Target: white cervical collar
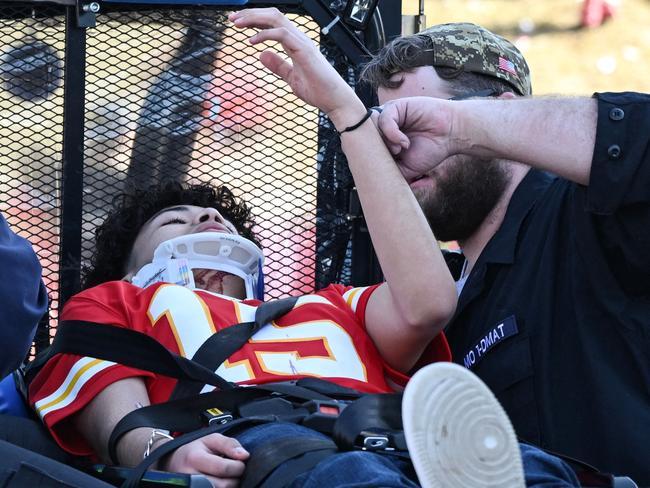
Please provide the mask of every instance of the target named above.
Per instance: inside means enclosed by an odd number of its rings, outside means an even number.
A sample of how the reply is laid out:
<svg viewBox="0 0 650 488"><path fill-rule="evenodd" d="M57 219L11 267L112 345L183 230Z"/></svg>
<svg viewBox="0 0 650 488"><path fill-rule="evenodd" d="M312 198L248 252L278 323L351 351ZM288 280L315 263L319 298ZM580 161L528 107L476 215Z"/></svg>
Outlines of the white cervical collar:
<svg viewBox="0 0 650 488"><path fill-rule="evenodd" d="M227 272L242 278L245 284L247 298L263 299L263 278L262 274L263 254L259 247L249 240L237 235L218 232L204 232L179 237L162 242L155 250L152 262L143 266L131 280L134 285L144 288L154 283L163 282L176 284L190 288L196 288L192 269L209 269Z"/></svg>

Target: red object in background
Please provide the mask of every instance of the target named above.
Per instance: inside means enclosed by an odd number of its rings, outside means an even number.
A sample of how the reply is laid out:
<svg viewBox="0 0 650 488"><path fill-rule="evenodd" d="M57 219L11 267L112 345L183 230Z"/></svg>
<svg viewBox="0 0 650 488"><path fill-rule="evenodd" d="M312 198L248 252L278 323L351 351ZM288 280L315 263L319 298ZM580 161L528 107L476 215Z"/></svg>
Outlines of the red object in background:
<svg viewBox="0 0 650 488"><path fill-rule="evenodd" d="M615 12L615 7L605 0L584 0L583 2L581 16L581 26L589 28L597 27L603 24L605 21L613 16Z"/></svg>
<svg viewBox="0 0 650 488"><path fill-rule="evenodd" d="M228 67L227 72L222 69L217 68L217 76L209 90L209 97L204 103L204 115L208 124L216 123L229 128L237 126L241 128L248 129L265 124L269 117L268 113L272 108L271 95L268 91L269 83L256 75L250 74L250 67L255 65L257 61L252 55L250 58L234 61Z"/></svg>

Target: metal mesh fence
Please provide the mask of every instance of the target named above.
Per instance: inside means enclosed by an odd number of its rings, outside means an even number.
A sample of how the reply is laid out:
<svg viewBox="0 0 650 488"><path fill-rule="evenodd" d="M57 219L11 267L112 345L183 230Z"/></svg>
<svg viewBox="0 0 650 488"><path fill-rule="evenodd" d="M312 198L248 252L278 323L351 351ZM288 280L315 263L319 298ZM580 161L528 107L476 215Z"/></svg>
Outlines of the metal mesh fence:
<svg viewBox="0 0 650 488"><path fill-rule="evenodd" d="M350 224L346 218L351 180L335 134L325 118L296 98L282 81L263 69L256 56L263 47L251 47L246 40L251 32L233 30L226 21L226 12L215 8L132 10L111 11L97 15L97 26L86 30L86 66L67 66L84 71L85 89L82 188L64 187L63 142L64 124L75 123L64 110L66 22L72 22L69 13L49 5L0 3L0 192L1 210L18 233L30 239L40 257L51 299L50 328L55 328L59 299L61 262L78 269L92 252L94 228L103 220L114 195L126 185L146 185L165 178L226 184L254 207L265 256L266 298L309 292L335 281L350 281ZM62 191L82 191L81 248L76 255L60 257ZM332 63L354 85L357 72L336 46L327 42L321 46ZM319 27L308 15L299 13L291 17L313 39L320 43Z"/></svg>
<svg viewBox="0 0 650 488"><path fill-rule="evenodd" d="M45 283L49 291L52 323L56 321L58 305L59 277L59 240L61 196L61 172L63 129L63 86L65 34L65 18L62 10L50 7L33 7L18 4L0 5L0 210L17 233L30 240L41 261Z"/></svg>

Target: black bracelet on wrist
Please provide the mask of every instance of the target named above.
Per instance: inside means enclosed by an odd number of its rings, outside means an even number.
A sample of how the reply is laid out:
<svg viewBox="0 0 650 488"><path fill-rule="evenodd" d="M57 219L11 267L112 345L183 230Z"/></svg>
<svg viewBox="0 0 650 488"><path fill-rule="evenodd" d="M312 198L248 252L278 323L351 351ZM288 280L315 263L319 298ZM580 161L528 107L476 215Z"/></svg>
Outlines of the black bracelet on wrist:
<svg viewBox="0 0 650 488"><path fill-rule="evenodd" d="M371 109L367 109L367 112L359 122L340 131L336 130L336 127L335 129L337 133L340 137L343 133L350 132L358 128L370 118L372 114L373 110Z"/></svg>

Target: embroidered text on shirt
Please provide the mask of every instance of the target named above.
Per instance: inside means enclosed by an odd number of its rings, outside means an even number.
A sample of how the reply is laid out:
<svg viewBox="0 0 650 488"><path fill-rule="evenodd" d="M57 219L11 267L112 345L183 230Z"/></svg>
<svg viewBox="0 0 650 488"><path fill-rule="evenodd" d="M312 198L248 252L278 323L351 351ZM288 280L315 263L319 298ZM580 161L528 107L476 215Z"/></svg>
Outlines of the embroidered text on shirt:
<svg viewBox="0 0 650 488"><path fill-rule="evenodd" d="M503 340L518 333L516 321L514 316L510 316L487 332L484 337L479 340L464 356L464 365L467 369L471 369L490 349Z"/></svg>

